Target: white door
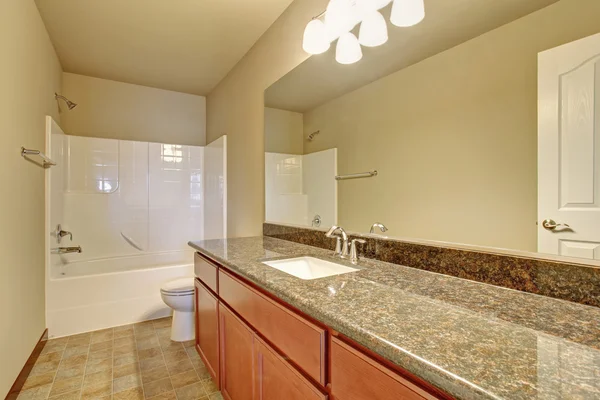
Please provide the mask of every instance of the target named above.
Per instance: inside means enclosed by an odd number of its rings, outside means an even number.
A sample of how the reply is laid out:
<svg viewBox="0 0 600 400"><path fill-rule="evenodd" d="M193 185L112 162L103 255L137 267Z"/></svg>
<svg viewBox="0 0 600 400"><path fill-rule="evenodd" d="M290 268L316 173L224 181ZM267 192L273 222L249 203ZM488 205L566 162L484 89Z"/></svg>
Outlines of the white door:
<svg viewBox="0 0 600 400"><path fill-rule="evenodd" d="M600 33L538 54L538 252L600 260ZM568 224L554 229L543 226L543 220L552 220L558 224Z"/></svg>

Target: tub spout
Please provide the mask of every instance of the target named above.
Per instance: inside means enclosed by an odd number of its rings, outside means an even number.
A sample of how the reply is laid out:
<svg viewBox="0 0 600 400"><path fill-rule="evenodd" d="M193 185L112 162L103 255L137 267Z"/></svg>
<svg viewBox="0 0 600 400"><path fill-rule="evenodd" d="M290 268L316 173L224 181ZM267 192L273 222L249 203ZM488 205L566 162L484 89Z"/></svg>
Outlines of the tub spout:
<svg viewBox="0 0 600 400"><path fill-rule="evenodd" d="M60 247L52 249L51 252L53 254L59 254L78 253L82 253L82 249L81 246L77 246L73 247Z"/></svg>

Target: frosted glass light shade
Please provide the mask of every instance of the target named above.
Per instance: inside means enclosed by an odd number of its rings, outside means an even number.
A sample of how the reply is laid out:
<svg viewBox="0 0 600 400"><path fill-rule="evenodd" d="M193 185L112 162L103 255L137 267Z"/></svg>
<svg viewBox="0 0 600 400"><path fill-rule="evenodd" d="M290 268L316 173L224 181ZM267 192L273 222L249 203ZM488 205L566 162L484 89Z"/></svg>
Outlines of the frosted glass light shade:
<svg viewBox="0 0 600 400"><path fill-rule="evenodd" d="M392 0L356 0L356 4L359 8L365 12L368 11L376 11L388 5Z"/></svg>
<svg viewBox="0 0 600 400"><path fill-rule="evenodd" d="M425 17L424 0L394 0L391 13L390 20L393 24L399 27L407 27L415 25L422 21Z"/></svg>
<svg viewBox="0 0 600 400"><path fill-rule="evenodd" d="M387 25L385 19L381 13L377 11L370 11L364 19L361 24L359 35L359 42L362 46L373 47L384 44L388 39Z"/></svg>
<svg viewBox="0 0 600 400"><path fill-rule="evenodd" d="M312 19L307 25L304 32L303 43L303 48L307 53L315 55L323 53L329 49L330 45L326 28L324 23L318 19Z"/></svg>
<svg viewBox="0 0 600 400"><path fill-rule="evenodd" d="M330 0L326 10L325 19L325 24L331 38L336 38L340 36L344 33L350 31L358 22L355 8L351 0Z"/></svg>
<svg viewBox="0 0 600 400"><path fill-rule="evenodd" d="M338 40L336 51L336 61L341 64L352 64L358 61L362 58L362 50L358 40L355 35L350 32L345 32Z"/></svg>

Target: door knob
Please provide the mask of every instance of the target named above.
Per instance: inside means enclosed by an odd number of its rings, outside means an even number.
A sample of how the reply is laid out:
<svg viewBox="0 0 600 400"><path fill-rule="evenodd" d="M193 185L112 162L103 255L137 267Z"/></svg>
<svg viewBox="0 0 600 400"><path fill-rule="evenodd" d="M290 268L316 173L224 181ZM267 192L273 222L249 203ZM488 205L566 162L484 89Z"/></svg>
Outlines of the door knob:
<svg viewBox="0 0 600 400"><path fill-rule="evenodd" d="M551 219L547 219L542 222L542 225L545 229L549 230L553 230L557 228L558 227L571 227L567 224L560 224Z"/></svg>

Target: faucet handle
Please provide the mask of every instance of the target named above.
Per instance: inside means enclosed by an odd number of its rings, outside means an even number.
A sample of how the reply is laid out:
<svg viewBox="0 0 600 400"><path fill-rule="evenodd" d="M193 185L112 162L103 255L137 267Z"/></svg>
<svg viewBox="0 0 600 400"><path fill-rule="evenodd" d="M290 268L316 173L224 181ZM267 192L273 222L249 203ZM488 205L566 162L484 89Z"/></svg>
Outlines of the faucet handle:
<svg viewBox="0 0 600 400"><path fill-rule="evenodd" d="M73 240L73 236L71 232L63 230L61 224L58 224L56 229L55 231L57 242L58 243L60 244L63 237L68 236L69 236L71 242Z"/></svg>
<svg viewBox="0 0 600 400"><path fill-rule="evenodd" d="M356 247L356 243L364 244L367 242L366 241L362 239L356 238L351 241L350 256L351 263L355 264L358 262L359 256L358 258L358 253Z"/></svg>
<svg viewBox="0 0 600 400"><path fill-rule="evenodd" d="M340 236L331 236L336 238L335 256L336 255L341 255L342 253L342 237Z"/></svg>

